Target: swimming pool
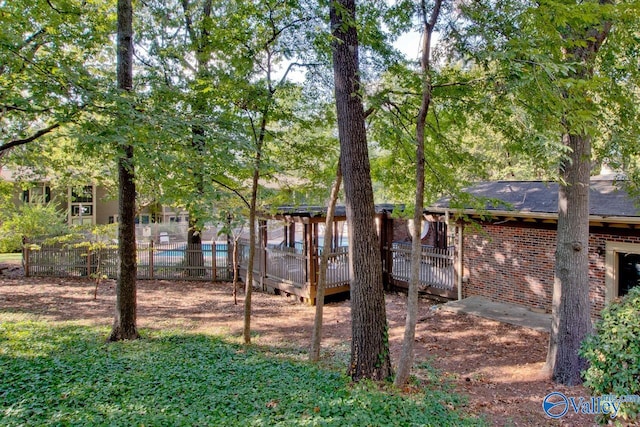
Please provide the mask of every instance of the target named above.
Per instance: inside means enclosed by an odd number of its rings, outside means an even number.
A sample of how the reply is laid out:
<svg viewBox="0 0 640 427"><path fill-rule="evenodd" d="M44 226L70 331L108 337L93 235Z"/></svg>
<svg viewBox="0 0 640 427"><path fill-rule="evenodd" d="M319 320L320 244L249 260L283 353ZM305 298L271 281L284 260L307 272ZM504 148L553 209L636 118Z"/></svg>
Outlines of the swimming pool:
<svg viewBox="0 0 640 427"><path fill-rule="evenodd" d="M163 249L156 249L156 256L175 257L183 257L187 251L187 244L183 243L171 248ZM228 246L226 242L215 243L216 253L216 258L226 257L228 253ZM204 257L212 257L212 243L202 243L201 247Z"/></svg>

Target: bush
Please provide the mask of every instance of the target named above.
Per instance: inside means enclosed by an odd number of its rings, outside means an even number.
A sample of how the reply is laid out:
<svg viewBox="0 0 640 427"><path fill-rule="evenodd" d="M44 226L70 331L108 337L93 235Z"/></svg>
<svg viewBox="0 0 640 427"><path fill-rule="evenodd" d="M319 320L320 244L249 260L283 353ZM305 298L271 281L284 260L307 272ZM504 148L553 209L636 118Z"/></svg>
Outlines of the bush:
<svg viewBox="0 0 640 427"><path fill-rule="evenodd" d="M50 235L59 235L68 232L68 227L65 222L66 217L64 213L56 209L55 205L51 203L47 205L29 204L24 204L18 207L0 226L0 253L13 252L20 252L22 248L22 237L32 238L37 236Z"/></svg>
<svg viewBox="0 0 640 427"><path fill-rule="evenodd" d="M594 396L611 395L617 396L640 395L640 286L636 286L623 298L608 305L601 313L601 320L597 323L595 334L587 338L582 346L581 355L589 361L590 365L588 369L583 372L586 386L592 390ZM640 412L640 402L622 404L617 416L627 419L636 417Z"/></svg>
<svg viewBox="0 0 640 427"><path fill-rule="evenodd" d="M9 212L14 208L13 197L14 191L14 187L12 183L5 181L0 178L0 212L1 218L6 217L8 212Z"/></svg>

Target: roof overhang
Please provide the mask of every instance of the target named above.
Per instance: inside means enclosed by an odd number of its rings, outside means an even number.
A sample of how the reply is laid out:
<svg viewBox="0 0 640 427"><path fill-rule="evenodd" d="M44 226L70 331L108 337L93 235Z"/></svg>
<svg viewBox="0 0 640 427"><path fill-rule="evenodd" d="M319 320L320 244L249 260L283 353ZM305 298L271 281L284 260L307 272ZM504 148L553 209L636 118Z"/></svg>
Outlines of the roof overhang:
<svg viewBox="0 0 640 427"><path fill-rule="evenodd" d="M447 214L455 218L469 217L476 220L480 220L496 222L513 221L536 223L544 223L555 224L558 220L558 213L499 210L493 210L479 211L475 209L455 209L439 207L430 207L425 209L425 213ZM590 215L589 220L590 226L608 226L618 228L640 228L640 217L616 216L606 216Z"/></svg>

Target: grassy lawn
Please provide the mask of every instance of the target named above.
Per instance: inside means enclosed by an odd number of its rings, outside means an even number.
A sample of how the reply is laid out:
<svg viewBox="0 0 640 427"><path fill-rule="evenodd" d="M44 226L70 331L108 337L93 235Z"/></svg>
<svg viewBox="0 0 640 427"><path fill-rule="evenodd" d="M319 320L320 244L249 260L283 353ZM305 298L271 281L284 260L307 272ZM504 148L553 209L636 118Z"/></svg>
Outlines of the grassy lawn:
<svg viewBox="0 0 640 427"><path fill-rule="evenodd" d="M22 254L20 253L0 253L0 262L9 262L7 261L16 262L20 262L22 259Z"/></svg>
<svg viewBox="0 0 640 427"><path fill-rule="evenodd" d="M240 425L245 426L348 426L408 426L479 425L479 420L467 417L452 408L461 404L459 398L439 388L402 394L389 387L363 383L353 385L341 372L320 368L301 360L302 356L285 349L244 347L219 337L174 331L142 331L143 340L110 344L104 343L109 329L61 322L45 322L19 315L0 313L0 426L86 425L159 426L195 425L204 426Z"/></svg>

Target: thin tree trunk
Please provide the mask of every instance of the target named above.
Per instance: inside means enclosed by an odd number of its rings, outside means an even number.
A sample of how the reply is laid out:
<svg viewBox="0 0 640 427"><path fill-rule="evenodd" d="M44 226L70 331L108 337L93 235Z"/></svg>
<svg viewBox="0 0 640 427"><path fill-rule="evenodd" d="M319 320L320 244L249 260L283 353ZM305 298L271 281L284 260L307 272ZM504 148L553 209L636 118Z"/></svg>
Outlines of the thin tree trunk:
<svg viewBox="0 0 640 427"><path fill-rule="evenodd" d="M259 177L259 173L260 153L258 152L256 156L256 164L253 175L252 182L252 193L250 202L249 225L249 248L247 276L245 286L244 314L243 329L243 339L245 344L250 344L251 340L251 321L252 301L253 279L253 269L255 261L256 229L256 216L257 192Z"/></svg>
<svg viewBox="0 0 640 427"><path fill-rule="evenodd" d="M120 268L120 272L117 283L115 317L111 333L108 340L114 341L138 338L136 319L137 304L136 299L136 286L137 266L136 262L135 209L136 190L134 181L133 148L130 143L122 147L123 151L118 160L119 194L119 206L118 249ZM133 12L131 0L118 0L117 72L118 88L124 91L133 91L133 74L132 70L133 56L132 26Z"/></svg>
<svg viewBox="0 0 640 427"><path fill-rule="evenodd" d="M320 356L323 322L323 313L328 263L333 239L333 227L335 210L342 180L342 173L340 163L338 163L336 174L336 178L332 187L327 212L327 216L325 222L325 229L323 245L323 251L320 259L319 276L316 294L316 307L314 321L314 326L312 336L312 343L309 357L311 362L319 362Z"/></svg>
<svg viewBox="0 0 640 427"><path fill-rule="evenodd" d="M333 45L333 61L336 104L346 209L349 232L349 254L351 281L351 300L352 334L351 357L348 373L355 381L367 378L377 380L388 379L392 374L389 351L388 332L382 275L382 265L378 238L374 224L375 211L365 126L365 115L360 95L361 91L358 66L358 43L355 20L355 0L339 0L331 3L330 16L335 41Z"/></svg>
<svg viewBox="0 0 640 427"><path fill-rule="evenodd" d="M416 186L413 221L410 277L407 300L407 310L402 349L395 380L395 386L403 386L407 382L413 365L415 333L417 322L419 278L420 274L422 253L421 236L424 205L425 171L424 137L426 121L431 101L432 91L430 73L431 69L430 62L430 48L432 32L439 16L442 0L437 0L427 22L425 6L423 2L423 21L424 27L423 34L422 57L421 61L423 78L422 99L416 123Z"/></svg>
<svg viewBox="0 0 640 427"><path fill-rule="evenodd" d="M254 161L254 168L252 180L252 190L250 203L249 222L249 252L247 278L245 286L244 316L243 337L245 345L251 343L251 319L253 279L253 268L255 261L256 231L256 217L258 190L262 157L262 149L266 135L266 130L269 112L269 106L263 112L259 130L256 140L256 155ZM270 96L273 96L274 91L270 90Z"/></svg>
<svg viewBox="0 0 640 427"><path fill-rule="evenodd" d="M238 304L237 298L238 284L238 237L235 237L233 246L232 255L233 277L233 291L234 305Z"/></svg>

